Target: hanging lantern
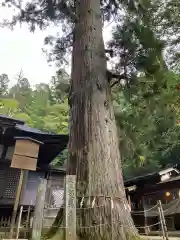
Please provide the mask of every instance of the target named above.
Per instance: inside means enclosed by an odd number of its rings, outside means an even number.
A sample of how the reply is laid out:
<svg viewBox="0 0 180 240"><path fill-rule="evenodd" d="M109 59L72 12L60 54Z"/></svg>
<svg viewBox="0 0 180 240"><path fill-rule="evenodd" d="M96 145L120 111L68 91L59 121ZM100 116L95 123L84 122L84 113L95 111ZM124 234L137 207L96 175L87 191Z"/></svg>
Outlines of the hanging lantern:
<svg viewBox="0 0 180 240"><path fill-rule="evenodd" d="M168 192L165 192L166 197L172 196L171 195L171 193L167 191Z"/></svg>
<svg viewBox="0 0 180 240"><path fill-rule="evenodd" d="M16 138L16 140L14 152L11 164L12 169L13 168L17 168L21 169L28 170L36 171L38 155L39 153L39 148L42 143L33 139L29 138Z"/></svg>

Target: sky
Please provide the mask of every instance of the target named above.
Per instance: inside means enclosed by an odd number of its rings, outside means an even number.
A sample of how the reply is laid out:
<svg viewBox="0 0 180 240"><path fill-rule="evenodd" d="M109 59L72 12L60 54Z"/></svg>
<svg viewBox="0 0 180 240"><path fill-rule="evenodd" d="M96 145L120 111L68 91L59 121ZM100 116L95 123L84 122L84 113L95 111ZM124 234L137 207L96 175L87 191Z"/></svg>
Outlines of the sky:
<svg viewBox="0 0 180 240"><path fill-rule="evenodd" d="M41 82L48 83L53 75L55 75L56 69L55 65L50 66L50 65L47 61L47 56L43 53L42 49L44 46L44 38L48 35L54 34L55 36L58 29L54 27L50 27L43 31L37 30L33 33L30 32L27 25L23 25L21 26L17 25L13 30L6 28L0 28L0 74L4 73L8 75L10 80L10 85L15 85L16 81L17 74L22 70L25 77L28 78L32 86ZM8 9L0 8L0 23L6 17L11 15L13 13ZM105 41L108 41L111 37L111 26L107 25L104 29L103 33Z"/></svg>

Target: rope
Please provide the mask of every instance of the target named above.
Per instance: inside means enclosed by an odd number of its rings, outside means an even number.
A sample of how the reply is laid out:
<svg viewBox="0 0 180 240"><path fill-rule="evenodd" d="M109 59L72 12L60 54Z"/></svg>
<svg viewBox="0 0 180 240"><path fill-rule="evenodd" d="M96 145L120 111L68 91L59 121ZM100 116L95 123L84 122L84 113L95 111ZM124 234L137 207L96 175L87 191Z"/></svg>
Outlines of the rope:
<svg viewBox="0 0 180 240"><path fill-rule="evenodd" d="M84 207L80 208L76 208L76 210L85 210L98 208L102 208L106 206L107 205L100 205L98 206L93 207L89 207L83 208ZM44 209L53 210L59 210L59 208L47 208L47 207ZM68 207L68 209L75 209L72 207ZM65 209L65 207L60 207L61 209Z"/></svg>
<svg viewBox="0 0 180 240"><path fill-rule="evenodd" d="M169 207L169 208L164 210L163 208L163 204L162 206L163 212L167 212L171 207ZM179 204L180 200L179 198L178 200L174 207L175 207ZM173 201L172 200L172 202L173 202Z"/></svg>
<svg viewBox="0 0 180 240"><path fill-rule="evenodd" d="M130 211L133 213L144 213L150 211L158 206L160 204L156 204L156 205L152 207L149 209L141 211Z"/></svg>
<svg viewBox="0 0 180 240"><path fill-rule="evenodd" d="M149 209L142 211L130 211L135 214L133 215L141 215L143 212L145 215L145 212L148 212L157 207L159 204L156 205ZM165 209L162 209L164 213L168 212L168 210L169 212L172 207L171 205L169 208ZM173 207L173 209L174 207L175 209L177 205L178 205L180 201L180 199L177 199L177 201ZM175 210L170 213L173 214ZM174 200L172 201L169 203L174 202ZM162 207L163 208L163 204Z"/></svg>
<svg viewBox="0 0 180 240"><path fill-rule="evenodd" d="M145 228L151 227L161 224L161 222L157 222L157 223L151 225L143 226L138 227L140 226L136 226L136 228L142 228L140 229Z"/></svg>
<svg viewBox="0 0 180 240"><path fill-rule="evenodd" d="M77 208L76 206L76 210L83 210L84 209L85 210L97 208L102 208L108 206L104 204L102 205L101 205L93 207L92 206L90 207L79 207ZM59 207L53 208L48 208L48 206L45 206L45 209L52 210L60 209L59 208ZM126 205L126 202L121 201L120 203L124 205ZM115 199L120 199L121 200L126 198L124 198L116 197ZM92 205L96 204L95 203L95 199L92 201ZM112 199L108 196L104 198L108 198L110 200ZM63 207L60 207L62 209L65 209L65 206L61 206ZM69 209L73 209L73 207L71 208L72 207L68 207ZM97 196L100 197L104 197L102 196ZM80 203L80 204L84 204L82 203L84 202Z"/></svg>
<svg viewBox="0 0 180 240"><path fill-rule="evenodd" d="M25 209L21 212L28 212L30 210L26 209L28 210Z"/></svg>
<svg viewBox="0 0 180 240"><path fill-rule="evenodd" d="M112 224L120 224L119 226L121 227L126 225L124 223L123 225L120 221L118 222L107 223L94 225L86 226L79 226L77 227L81 229L88 228L94 228L103 226L107 226L112 227ZM158 222L154 224L141 227L135 226L135 227L139 229L142 228L152 227L160 224L162 222ZM60 226L58 228L63 229L67 229L70 227L66 226Z"/></svg>
<svg viewBox="0 0 180 240"><path fill-rule="evenodd" d="M118 222L107 223L94 225L86 226L78 226L77 228L83 229L86 228L94 228L104 226L108 226L109 224L109 227L112 227L112 224L120 224L120 228L121 227L126 225L122 224L120 221ZM61 229L66 229L71 228L67 226L56 226Z"/></svg>

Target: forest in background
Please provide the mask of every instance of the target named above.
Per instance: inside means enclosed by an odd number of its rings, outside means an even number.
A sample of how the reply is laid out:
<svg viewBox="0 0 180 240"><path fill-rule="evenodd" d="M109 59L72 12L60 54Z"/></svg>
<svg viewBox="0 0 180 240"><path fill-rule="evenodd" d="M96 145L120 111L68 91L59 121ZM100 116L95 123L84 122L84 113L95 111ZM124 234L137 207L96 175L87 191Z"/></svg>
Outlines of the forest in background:
<svg viewBox="0 0 180 240"><path fill-rule="evenodd" d="M167 74L167 87L161 91L155 96L152 93L152 97L148 99L146 95L151 94L151 83L147 83L145 76L138 76L139 83L134 86L133 93L122 84L112 89L112 94L116 119L117 124L119 131L119 146L121 150L123 164L123 168L125 177L135 176L153 171L169 165L178 164L180 152L180 125L177 119L180 119L179 103L179 85L180 79L179 75L169 70ZM49 84L41 83L32 88L28 79L24 76L22 70L17 75L17 83L13 86L9 88L10 79L7 74L0 74L0 114L4 114L16 118L24 120L30 126L45 131L60 134L68 134L68 103L69 77L65 70L61 68L50 80ZM55 167L63 164L67 157L67 149L63 154L54 161Z"/></svg>
<svg viewBox="0 0 180 240"><path fill-rule="evenodd" d="M69 76L64 70L60 71L60 69L55 77L54 75L50 80L49 84L43 83L37 84L33 89L30 84L30 80L24 76L22 71L18 73L16 78L17 83L13 86L9 88L10 79L9 79L7 74L0 74L0 98L0 113L16 118L24 120L28 125L34 128L37 128L44 131L62 134L68 134L68 104L67 100L68 86Z"/></svg>
<svg viewBox="0 0 180 240"><path fill-rule="evenodd" d="M119 145L121 152L124 173L125 177L134 176L173 164L178 164L180 157L180 87L179 64L180 55L179 52L180 35L179 26L180 7L178 1L165 1L162 3L159 1L152 2L147 0L143 0L136 4L136 1L121 2L120 7L124 14L118 14L118 8L113 1L104 1L102 9L106 21L113 20L115 24L113 32L113 39L107 44L108 52L108 59L115 57L116 63L112 70L121 74L118 78L112 82L111 87L116 120L119 132ZM54 77L50 80L49 84L41 83L32 88L28 79L20 72L17 77L17 84L8 89L9 78L5 73L0 76L1 95L0 108L0 113L25 120L28 125L45 131L68 134L68 103L69 77L64 69L60 69ZM64 35L61 39L54 36L48 36L45 40L45 44L51 46L52 50L48 55L50 61L58 62L59 66L72 49L72 41L70 33L71 28L67 27L66 22L62 20L60 14L61 23ZM15 24L20 20L28 23L26 15L19 15L12 24ZM35 31L35 23L28 20L32 30ZM26 5L27 13L31 7L31 5ZM36 16L31 16L36 22ZM125 81L119 81L121 79Z"/></svg>

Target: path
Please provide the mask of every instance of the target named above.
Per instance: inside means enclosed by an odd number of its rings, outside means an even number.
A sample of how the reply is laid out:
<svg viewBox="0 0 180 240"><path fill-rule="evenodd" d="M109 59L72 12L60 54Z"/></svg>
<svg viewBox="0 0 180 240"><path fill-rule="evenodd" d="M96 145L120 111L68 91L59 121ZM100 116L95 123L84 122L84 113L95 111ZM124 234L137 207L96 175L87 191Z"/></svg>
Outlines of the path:
<svg viewBox="0 0 180 240"><path fill-rule="evenodd" d="M141 236L143 239L148 240L163 240L163 238L159 236ZM169 237L169 240L179 240L180 238L178 237Z"/></svg>

